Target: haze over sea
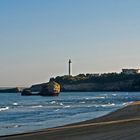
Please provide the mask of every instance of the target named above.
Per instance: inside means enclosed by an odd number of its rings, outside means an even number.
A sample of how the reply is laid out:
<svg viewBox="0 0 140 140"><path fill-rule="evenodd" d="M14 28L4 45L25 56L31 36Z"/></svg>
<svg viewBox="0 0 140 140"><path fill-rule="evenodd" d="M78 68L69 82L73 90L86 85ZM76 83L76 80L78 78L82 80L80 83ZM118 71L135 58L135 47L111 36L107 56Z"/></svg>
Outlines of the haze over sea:
<svg viewBox="0 0 140 140"><path fill-rule="evenodd" d="M140 100L140 92L70 92L66 93L62 92L59 96L55 97L28 96L21 96L20 94L14 93L1 93L0 96L1 101L0 104L0 136L5 135L18 133L31 131L45 128L49 128L82 121L95 118L103 115L122 107L133 101L135 101Z"/></svg>

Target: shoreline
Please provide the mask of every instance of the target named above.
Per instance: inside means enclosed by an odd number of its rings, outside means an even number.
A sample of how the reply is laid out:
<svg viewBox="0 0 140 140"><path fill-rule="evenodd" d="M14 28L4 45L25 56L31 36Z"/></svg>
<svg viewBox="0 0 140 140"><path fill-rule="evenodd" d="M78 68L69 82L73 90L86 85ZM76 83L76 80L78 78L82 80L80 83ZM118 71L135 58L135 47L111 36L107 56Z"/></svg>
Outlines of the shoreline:
<svg viewBox="0 0 140 140"><path fill-rule="evenodd" d="M67 139L70 140L93 139L97 139L101 140L105 138L106 137L108 137L113 140L114 139L119 136L120 138L118 139L124 139L124 133L126 138L126 140L129 140L130 137L128 132L140 131L140 101L136 102L134 102L122 108L101 117L89 120L83 122L75 123L58 127L45 129L19 134L10 135L6 136L0 136L0 140L15 140L19 139L24 140L33 140L31 139L38 140L43 140L48 139L46 140L51 140L55 139L55 140L59 139L63 140ZM135 133L135 135L133 135L134 139L140 135L139 133Z"/></svg>

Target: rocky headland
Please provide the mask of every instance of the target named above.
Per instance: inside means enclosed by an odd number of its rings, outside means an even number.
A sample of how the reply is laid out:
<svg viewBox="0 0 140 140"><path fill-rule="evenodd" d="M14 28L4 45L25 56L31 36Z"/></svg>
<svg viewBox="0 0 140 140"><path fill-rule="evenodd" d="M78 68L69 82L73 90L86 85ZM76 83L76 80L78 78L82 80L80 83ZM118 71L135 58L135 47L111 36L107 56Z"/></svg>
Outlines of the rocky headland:
<svg viewBox="0 0 140 140"><path fill-rule="evenodd" d="M66 92L76 92L76 91L80 92L101 91L140 91L140 74L136 74L130 75L119 73L121 74L115 73L109 73L105 74L98 75L90 74L80 74L76 76L56 76L58 77L54 78L54 81L60 84L61 86L61 91ZM33 85L30 87L31 91L40 91L42 87L45 83L41 83L43 84L39 84Z"/></svg>
<svg viewBox="0 0 140 140"><path fill-rule="evenodd" d="M131 92L136 91L140 91L140 74L127 74L119 73L121 74L115 73L108 73L104 74L81 74L74 76L67 76L69 75L62 76L58 76L54 78L53 78L54 85L56 85L56 88L52 86L53 84L50 84L51 89L58 90L59 93L61 89L62 92L81 92L108 91L126 91ZM33 85L27 89L24 90L28 90L28 94L28 95L32 95L31 93L33 92L38 92L38 93L43 95L48 89L49 82L44 83L38 84ZM20 88L16 87L17 88L4 88L0 89L0 93L17 93L23 91L24 88Z"/></svg>

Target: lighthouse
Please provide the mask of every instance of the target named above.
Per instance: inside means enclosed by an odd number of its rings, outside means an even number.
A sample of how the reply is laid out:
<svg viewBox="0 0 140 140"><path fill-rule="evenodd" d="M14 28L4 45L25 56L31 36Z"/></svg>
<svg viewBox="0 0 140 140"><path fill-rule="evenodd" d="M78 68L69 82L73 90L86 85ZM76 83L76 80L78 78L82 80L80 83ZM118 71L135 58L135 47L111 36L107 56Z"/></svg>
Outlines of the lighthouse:
<svg viewBox="0 0 140 140"><path fill-rule="evenodd" d="M71 63L72 63L71 59L69 59L69 76L71 76Z"/></svg>

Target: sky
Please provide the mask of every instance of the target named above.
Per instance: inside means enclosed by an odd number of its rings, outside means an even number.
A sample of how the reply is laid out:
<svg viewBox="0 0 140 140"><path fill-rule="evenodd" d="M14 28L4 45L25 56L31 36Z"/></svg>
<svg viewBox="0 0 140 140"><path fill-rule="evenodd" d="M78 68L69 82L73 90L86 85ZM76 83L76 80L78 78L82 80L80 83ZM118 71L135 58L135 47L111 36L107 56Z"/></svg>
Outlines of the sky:
<svg viewBox="0 0 140 140"><path fill-rule="evenodd" d="M7 86L30 86L33 84L47 82L49 78L68 74L68 60L72 59L72 74L76 75L80 73L97 73L116 72L120 72L122 68L140 68L140 54L139 56L140 48L140 0L0 0L0 87Z"/></svg>

